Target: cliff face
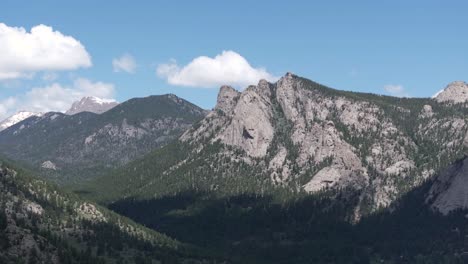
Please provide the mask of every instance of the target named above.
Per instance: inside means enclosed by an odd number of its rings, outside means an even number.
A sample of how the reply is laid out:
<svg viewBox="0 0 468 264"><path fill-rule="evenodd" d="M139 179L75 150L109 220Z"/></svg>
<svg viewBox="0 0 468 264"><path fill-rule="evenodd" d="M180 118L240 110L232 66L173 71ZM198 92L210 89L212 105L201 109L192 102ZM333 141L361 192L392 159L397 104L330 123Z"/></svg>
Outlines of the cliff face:
<svg viewBox="0 0 468 264"><path fill-rule="evenodd" d="M436 179L430 190L430 191L426 200L434 209L446 215L452 211L459 209L468 209L468 157L455 163L442 172Z"/></svg>
<svg viewBox="0 0 468 264"><path fill-rule="evenodd" d="M205 142L219 142L244 152L242 159L252 166L260 167L264 174L268 175L274 184L288 186L311 193L332 189L338 190L349 189L358 190L361 194L357 210L372 210L388 206L398 197L434 174L440 167L446 165L460 155L467 126L467 120L463 113L448 114L450 106L441 106L431 99L406 99L402 101L395 98L346 92L334 90L288 73L276 83L269 83L262 79L257 86L251 86L240 93L230 87L221 87L216 108L195 128L189 130L181 137L181 141L196 145L198 150L203 149ZM366 209L360 205L366 204Z"/></svg>

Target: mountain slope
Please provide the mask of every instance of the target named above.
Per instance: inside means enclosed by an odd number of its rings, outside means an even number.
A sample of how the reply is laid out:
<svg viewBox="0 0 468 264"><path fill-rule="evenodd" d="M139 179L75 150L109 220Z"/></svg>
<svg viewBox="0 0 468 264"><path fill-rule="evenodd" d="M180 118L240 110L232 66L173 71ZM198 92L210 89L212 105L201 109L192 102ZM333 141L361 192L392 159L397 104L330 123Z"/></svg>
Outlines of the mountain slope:
<svg viewBox="0 0 468 264"><path fill-rule="evenodd" d="M440 172L435 178L427 195L426 202L434 209L446 215L455 211L468 209L468 189L467 185L468 179L468 133L464 140L465 155L462 159L458 160Z"/></svg>
<svg viewBox="0 0 468 264"><path fill-rule="evenodd" d="M353 218L358 219L362 215L390 205L395 200L433 175L463 155L462 143L467 131L467 109L461 105L440 104L430 99L410 99L340 91L329 88L288 73L276 83L272 84L262 80L257 86L251 86L240 93L229 87L221 87L217 105L204 119L182 135L179 141L98 180L93 187L99 195L114 201L124 197L158 197L191 190L212 192L233 195L247 193L266 195L271 192L292 195L304 193L317 193L325 190L344 191L350 195L359 194L359 198ZM116 182L112 190L106 189L106 182Z"/></svg>
<svg viewBox="0 0 468 264"><path fill-rule="evenodd" d="M83 97L82 99L73 103L70 109L65 112L65 114L70 115L72 115L83 112L90 112L94 113L99 114L103 113L109 110L118 105L119 104L115 100L103 99L95 97Z"/></svg>
<svg viewBox="0 0 468 264"><path fill-rule="evenodd" d="M132 99L123 103L100 115L88 112L84 112L69 116L61 113L48 113L40 117L33 117L25 120L0 133L0 151L11 159L22 162L34 169L40 168L43 174L61 183L69 183L91 178L105 170L111 169L122 165L151 151L165 144L178 136L195 122L204 117L204 110L174 95L163 95Z"/></svg>
<svg viewBox="0 0 468 264"><path fill-rule="evenodd" d="M219 252L233 263L347 263L400 263L404 264L423 263L442 263L459 264L466 263L468 224L466 218L467 210L445 216L435 212L425 205L424 198L430 186L428 183L409 192L392 205L392 210L381 210L370 215L363 216L359 222L352 224L344 220L345 216L353 210L348 204L340 202L345 197L335 197L321 194L298 197L286 203L277 203L270 196L240 195L225 197L216 197L201 193L185 193L157 198L122 200L109 206L114 210L150 227L161 231L180 240L207 248L212 252Z"/></svg>
<svg viewBox="0 0 468 264"><path fill-rule="evenodd" d="M216 108L181 136L178 140L89 183L84 189L88 194L115 211L182 241L205 247L214 252L219 252L235 263L466 263L466 211L455 210L446 217L429 206L433 200L427 201L427 197L440 172L464 156L463 142L468 140L467 123L468 110L463 104L441 103L429 98L399 98L335 90L288 73L275 84L264 81L241 92L226 86L221 87ZM463 184L455 183L450 189L464 189Z"/></svg>
<svg viewBox="0 0 468 264"><path fill-rule="evenodd" d="M18 261L28 261L28 263L123 263L153 263L150 261L174 262L191 261L195 263L199 260L205 263L209 260L203 257L187 246L156 232L138 225L131 221L95 204L80 199L76 196L62 191L42 180L28 175L28 172L1 161L0 170L0 238L0 263L18 263Z"/></svg>

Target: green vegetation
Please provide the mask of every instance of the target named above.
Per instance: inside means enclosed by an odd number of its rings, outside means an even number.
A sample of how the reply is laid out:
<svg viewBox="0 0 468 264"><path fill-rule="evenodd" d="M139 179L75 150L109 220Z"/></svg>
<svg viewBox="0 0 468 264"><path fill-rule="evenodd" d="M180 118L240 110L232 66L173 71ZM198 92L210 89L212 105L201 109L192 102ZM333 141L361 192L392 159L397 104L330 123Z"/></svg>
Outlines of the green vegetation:
<svg viewBox="0 0 468 264"><path fill-rule="evenodd" d="M383 127L378 127L373 131L359 131L341 121L339 117L341 109L330 109L328 117L345 141L354 147L367 168L371 181L378 178L384 182L391 182L397 191L390 211L377 209L369 196L361 196L365 190L350 190L324 191L310 196L300 190L319 170L332 164L333 160L331 156L316 164L309 162L303 172L293 161L290 168L294 176L279 184L272 181L267 165L282 146L288 150L287 160L295 161L299 154L299 148L291 141L292 126L278 105L273 105L272 123L275 129L274 139L265 158L246 158L242 150L203 138L198 142L173 142L121 168L108 173L82 186L81 193L136 221L184 242L206 249L212 256L222 255L234 263L464 263L466 221L463 212L457 212L446 218L431 211L423 201L430 183L421 178L422 171L438 171L464 155L462 145L447 146L447 142L462 139L466 131L453 130L449 121L455 118L465 120L468 113L466 106L440 104L430 99L423 98L409 99L341 91L337 91L305 79L300 79L302 85L324 98L336 98L341 97L375 106L379 109L377 119L392 123L399 131L390 137L415 163L415 168L405 172L405 176L385 175L366 160L375 144L382 140ZM433 118L424 118L419 115L426 104L432 106ZM355 222L357 204L362 216L360 222ZM384 157L382 162L388 167L392 157ZM426 132L420 127L431 127ZM409 138L415 144L410 144L405 138Z"/></svg>
<svg viewBox="0 0 468 264"><path fill-rule="evenodd" d="M33 176L27 171L6 163L2 162L0 170L0 202L2 210L0 212L0 245L3 249L0 258L5 264L15 260L15 253L31 244L25 240L32 240L33 246L27 256L21 255L18 260L27 260L31 263L42 263L46 260L57 257L60 263L153 263L157 260L166 263L178 263L185 260L192 260L194 264L200 261L204 263L209 262L209 258L204 257L198 249L179 242L152 230L141 226L128 219L101 207L85 201L73 194L61 191L55 186Z"/></svg>
<svg viewBox="0 0 468 264"><path fill-rule="evenodd" d="M336 204L336 198L325 193L301 198L287 203L279 203L268 197L260 197L253 195L242 195L218 198L205 193L187 193L146 200L127 199L111 204L110 208L152 228L159 230L182 241L203 247L215 254L222 254L233 263L407 263L465 263L464 253L468 248L467 238L468 226L465 216L466 212L457 212L447 217L432 212L424 203L424 196L430 184L425 184L404 196L392 212L384 211L365 217L357 225L345 220L351 213L352 205L358 197L341 197Z"/></svg>
<svg viewBox="0 0 468 264"><path fill-rule="evenodd" d="M158 260L164 263L225 261L233 263L466 263L468 225L464 212L456 212L446 218L435 213L425 204L424 199L432 179L426 180L422 172L436 172L462 157L465 151L460 143L467 129L453 129L452 120L466 120L468 108L462 105L447 105L423 98L410 99L340 91L298 77L300 84L316 95L318 100L342 98L362 102L376 108L375 116L378 120L394 126L396 132L384 137L385 128L381 123L372 129L362 131L340 119L343 110L333 106L327 108L327 121L317 120L320 125L331 124L345 142L351 145L367 170L370 182L377 179L393 188L391 210L376 208L372 184L359 189L326 190L310 195L301 189L318 171L333 164L333 156L327 156L321 162L307 161L300 167L297 162L301 150L291 137L294 125L286 117L277 101L273 100L271 122L274 127L274 138L264 158L247 157L241 149L225 145L211 137L200 136L200 140L163 142L148 138L136 144L135 148L151 145L155 150L122 166L91 163L79 169L68 168L57 173L86 177L101 175L74 187L75 194L64 192L42 180L27 176L28 172L17 169L18 174L12 174L11 165L4 166L0 212L0 230L6 230L10 216L7 209L14 207L14 212L22 212L24 201L33 201L46 210L40 219L30 212L14 220L16 225L46 239L50 245L39 251L31 250L29 259L40 259L42 251L52 254L55 247L62 263L121 263L154 263ZM103 124L128 124L137 126L149 118L179 117L199 128L201 113L196 107L173 96L131 100L98 117L85 113L66 118L59 115L55 120L62 123L56 127L34 126L34 133L80 137L80 145L92 130L72 131L77 122L86 127L97 127ZM381 167L388 168L394 161L391 153L405 153L415 166L400 175L385 174L379 165L368 160L375 145L386 140L391 151L382 154ZM286 179L272 180L272 172L268 165L282 147L288 150L286 159L292 176ZM48 159L59 143L42 140L28 153L41 160ZM11 249L11 240L6 232L0 232L0 247ZM17 154L23 151L5 138L3 144ZM433 117L425 118L420 116L425 105L431 106ZM21 197L21 203L11 205L12 197ZM24 137L25 144L38 139ZM171 134L171 139L181 134L180 130ZM132 220L105 209L103 205ZM98 201L103 206L98 206L86 201ZM124 152L136 151L131 148L118 150ZM221 110L218 117L227 118Z"/></svg>

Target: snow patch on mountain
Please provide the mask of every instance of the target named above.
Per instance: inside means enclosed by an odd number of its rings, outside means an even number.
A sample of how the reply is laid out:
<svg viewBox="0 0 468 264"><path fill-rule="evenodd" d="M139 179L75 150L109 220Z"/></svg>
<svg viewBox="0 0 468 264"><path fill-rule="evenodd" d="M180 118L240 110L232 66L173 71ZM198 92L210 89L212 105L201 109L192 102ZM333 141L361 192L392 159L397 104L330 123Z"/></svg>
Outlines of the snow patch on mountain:
<svg viewBox="0 0 468 264"><path fill-rule="evenodd" d="M109 110L118 105L118 102L112 99L104 99L92 96L88 97L84 97L79 101L74 102L71 107L66 113L68 115L73 115L82 112L90 112L94 113L99 114L103 113Z"/></svg>
<svg viewBox="0 0 468 264"><path fill-rule="evenodd" d="M4 130L28 118L34 116L41 116L44 114L42 113L38 113L25 111L21 111L7 118L1 122L0 123L0 131Z"/></svg>

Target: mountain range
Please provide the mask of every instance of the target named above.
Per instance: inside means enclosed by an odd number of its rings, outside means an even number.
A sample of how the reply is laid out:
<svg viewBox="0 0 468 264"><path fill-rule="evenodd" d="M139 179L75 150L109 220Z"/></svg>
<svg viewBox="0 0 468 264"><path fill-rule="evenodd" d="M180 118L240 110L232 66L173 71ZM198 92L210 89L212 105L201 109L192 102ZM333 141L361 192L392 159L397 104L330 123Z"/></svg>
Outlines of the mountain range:
<svg viewBox="0 0 468 264"><path fill-rule="evenodd" d="M126 197L140 196L147 197L191 190L215 191L229 194L256 193L263 195L269 191L286 190L291 193L315 193L325 190L341 190L350 194L360 193L353 217L357 219L363 215L391 205L395 200L432 177L439 171L464 155L463 141L467 136L467 110L465 106L440 103L436 100L399 98L334 90L289 73L276 83L272 84L262 80L257 86L250 86L241 93L228 86L221 87L216 107L205 118L183 134L177 142L106 176L97 180L106 182L111 179L119 185L94 184L104 188L97 193L110 195L115 192ZM166 156L172 156L172 163L166 162ZM165 166L157 163L162 160Z"/></svg>
<svg viewBox="0 0 468 264"><path fill-rule="evenodd" d="M33 172L33 180L3 183L21 191L3 196L4 204L9 204L19 196L28 198L25 206L3 206L7 220L14 210L26 215L27 208L40 208L32 203L47 207L51 199L37 200L38 190L53 190L41 186L51 180L72 190L73 194L51 184L74 201L69 214L58 214L58 219L79 218L80 211L100 211L99 215L113 214L118 219L126 219L144 237L148 234L169 240L172 246L159 249L177 257L174 261L195 261L237 263L462 263L466 260L468 225L465 218L468 208L467 172L468 168L468 84L460 81L451 83L433 98L403 98L336 90L288 72L274 84L263 80L240 91L228 86L221 86L214 109L206 111L172 94L131 99L100 113L92 107L79 108L96 99L85 98L75 105L76 114L50 113L29 117L0 132L0 154ZM141 248L133 249L128 245L123 247L134 253L105 248L108 256L139 255ZM3 175L17 175L11 165L5 165ZM54 243L40 251L53 256ZM98 247L90 246L93 257L99 257ZM76 229L85 229L80 221ZM28 231L33 223L26 221ZM111 220L104 229L116 222ZM150 255L154 260L163 257ZM32 191L23 186L33 186ZM140 224L152 229L143 229Z"/></svg>
<svg viewBox="0 0 468 264"><path fill-rule="evenodd" d="M76 182L87 179L106 170L122 165L143 155L175 138L185 131L192 123L202 118L205 114L204 110L174 95L163 95L144 98L135 98L120 104L101 114L86 111L71 115L55 112L50 112L40 116L34 116L16 124L3 131L0 136L0 152L8 158L21 162L28 167L39 171L51 179L61 183ZM89 100L85 98L79 102L84 102Z"/></svg>
<svg viewBox="0 0 468 264"><path fill-rule="evenodd" d="M64 113L68 115L72 115L83 112L89 112L99 114L104 113L119 104L115 100L107 99L103 99L96 97L91 96L89 97L84 97L78 101L74 102L70 108ZM32 116L42 116L44 113L40 113L25 111L19 111L0 122L0 131L4 130Z"/></svg>

